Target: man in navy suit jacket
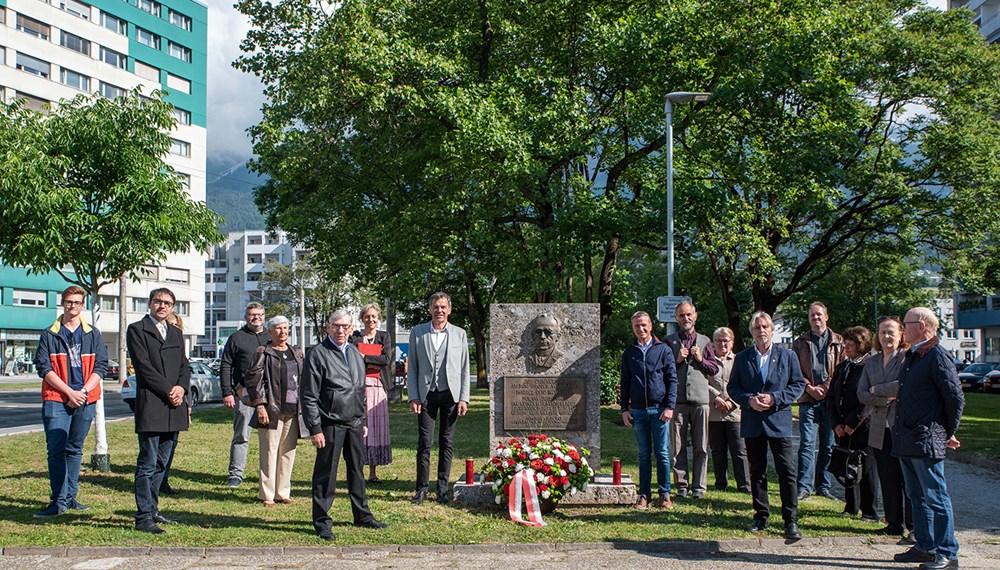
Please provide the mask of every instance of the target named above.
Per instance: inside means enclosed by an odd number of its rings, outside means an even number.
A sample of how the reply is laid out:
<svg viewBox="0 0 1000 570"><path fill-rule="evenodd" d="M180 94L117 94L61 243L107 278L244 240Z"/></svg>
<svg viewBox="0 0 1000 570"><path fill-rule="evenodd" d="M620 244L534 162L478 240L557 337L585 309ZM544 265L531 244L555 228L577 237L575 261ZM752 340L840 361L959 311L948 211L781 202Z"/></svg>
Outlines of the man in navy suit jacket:
<svg viewBox="0 0 1000 570"><path fill-rule="evenodd" d="M778 476L786 538L798 540L802 536L797 527L797 495L796 468L792 453L792 420L791 407L804 392L805 382L796 356L793 351L772 345L773 323L769 314L759 310L750 319L750 329L755 345L736 355L728 387L730 397L742 407L741 434L745 439L749 463L754 516L750 532L758 532L767 528L770 511L767 492L767 448L770 447Z"/></svg>

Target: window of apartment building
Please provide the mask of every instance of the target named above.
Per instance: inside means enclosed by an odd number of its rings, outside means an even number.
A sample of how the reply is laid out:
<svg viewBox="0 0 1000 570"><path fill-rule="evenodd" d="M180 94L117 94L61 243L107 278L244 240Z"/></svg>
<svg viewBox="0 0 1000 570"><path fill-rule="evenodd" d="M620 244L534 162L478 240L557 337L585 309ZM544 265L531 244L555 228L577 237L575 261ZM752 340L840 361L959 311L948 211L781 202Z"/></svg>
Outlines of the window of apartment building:
<svg viewBox="0 0 1000 570"><path fill-rule="evenodd" d="M60 45L89 57L90 53L91 42L90 41L71 33L65 31L61 31Z"/></svg>
<svg viewBox="0 0 1000 570"><path fill-rule="evenodd" d="M16 69L45 78L49 78L51 67L49 63L40 59L18 52L16 62Z"/></svg>
<svg viewBox="0 0 1000 570"><path fill-rule="evenodd" d="M19 289L13 289L12 304L16 306L46 307L47 293L46 291Z"/></svg>
<svg viewBox="0 0 1000 570"><path fill-rule="evenodd" d="M957 338L956 334L954 330L950 328L943 328L944 336L947 339L953 339Z"/></svg>
<svg viewBox="0 0 1000 570"><path fill-rule="evenodd" d="M182 284L186 284L190 282L190 272L186 269L165 267L162 272L162 280L168 283Z"/></svg>
<svg viewBox="0 0 1000 570"><path fill-rule="evenodd" d="M235 277L234 275L232 280L235 284L236 283L240 282L240 276L236 275Z"/></svg>
<svg viewBox="0 0 1000 570"><path fill-rule="evenodd" d="M87 4L73 0L59 0L58 4L59 8L74 15L86 20L90 20L91 7Z"/></svg>
<svg viewBox="0 0 1000 570"><path fill-rule="evenodd" d="M191 93L191 82L180 77L168 73L166 83L168 88L189 94Z"/></svg>
<svg viewBox="0 0 1000 570"><path fill-rule="evenodd" d="M267 238L267 244L270 245L276 245L280 242L277 236L268 235Z"/></svg>
<svg viewBox="0 0 1000 570"><path fill-rule="evenodd" d="M248 237L248 245L262 245L263 241L263 235L252 235Z"/></svg>
<svg viewBox="0 0 1000 570"><path fill-rule="evenodd" d="M259 282L262 275L260 272L250 272L252 273L247 273L247 282Z"/></svg>
<svg viewBox="0 0 1000 570"><path fill-rule="evenodd" d="M130 297L130 312L137 313L143 313L148 312L149 308L148 303L148 299L143 297Z"/></svg>
<svg viewBox="0 0 1000 570"><path fill-rule="evenodd" d="M176 155L186 157L191 157L191 147L190 143L171 138L170 153Z"/></svg>
<svg viewBox="0 0 1000 570"><path fill-rule="evenodd" d="M6 11L5 7L1 6L0 7L0 24L5 24L6 22Z"/></svg>
<svg viewBox="0 0 1000 570"><path fill-rule="evenodd" d="M134 66L135 74L143 78L159 83L160 79L160 70L157 68L137 60L134 60Z"/></svg>
<svg viewBox="0 0 1000 570"><path fill-rule="evenodd" d="M142 10L154 15L158 17L160 16L161 7L159 3L153 0L138 0L138 7Z"/></svg>
<svg viewBox="0 0 1000 570"><path fill-rule="evenodd" d="M102 46L100 52L101 60L118 68L125 69L126 67L127 58L125 55Z"/></svg>
<svg viewBox="0 0 1000 570"><path fill-rule="evenodd" d="M179 125L191 125L191 114L189 111L175 107L173 110L174 117Z"/></svg>
<svg viewBox="0 0 1000 570"><path fill-rule="evenodd" d="M209 273L206 273L205 276L205 283L211 283L213 275ZM206 296L210 294L208 293L206 293Z"/></svg>
<svg viewBox="0 0 1000 570"><path fill-rule="evenodd" d="M21 92L17 92L15 99L23 102L23 107L30 110L44 114L48 114L50 102L48 100Z"/></svg>
<svg viewBox="0 0 1000 570"><path fill-rule="evenodd" d="M24 32L28 34L44 40L48 40L51 32L50 26L41 22L18 13L16 25L17 30Z"/></svg>
<svg viewBox="0 0 1000 570"><path fill-rule="evenodd" d="M145 45L154 49L159 50L160 46L160 37L156 34L144 29L136 27L136 40L141 44Z"/></svg>
<svg viewBox="0 0 1000 570"><path fill-rule="evenodd" d="M112 99L126 95L127 91L123 88L101 81L100 84L100 92L105 98Z"/></svg>
<svg viewBox="0 0 1000 570"><path fill-rule="evenodd" d="M117 311L119 306L119 298L114 296L108 296L102 295L98 298L100 299L101 309L107 311Z"/></svg>
<svg viewBox="0 0 1000 570"><path fill-rule="evenodd" d="M225 283L226 279L226 275L221 273L217 273L219 274L214 274L213 278L213 282L216 283Z"/></svg>
<svg viewBox="0 0 1000 570"><path fill-rule="evenodd" d="M185 15L171 9L169 12L169 19L170 23L187 31L191 31L192 27L192 19Z"/></svg>
<svg viewBox="0 0 1000 570"><path fill-rule="evenodd" d="M6 48L2 45L0 45L0 65L6 65ZM0 85L0 101L2 101L3 89Z"/></svg>
<svg viewBox="0 0 1000 570"><path fill-rule="evenodd" d="M265 255L265 263L270 262L281 263L281 257L279 253L271 253Z"/></svg>
<svg viewBox="0 0 1000 570"><path fill-rule="evenodd" d="M262 263L262 254L247 254L247 264L255 264Z"/></svg>
<svg viewBox="0 0 1000 570"><path fill-rule="evenodd" d="M962 332L962 338L965 339L974 339L975 337L975 331L972 329L963 329Z"/></svg>
<svg viewBox="0 0 1000 570"><path fill-rule="evenodd" d="M101 12L101 22L104 27L113 31L121 35L126 35L127 31L127 23L123 20L105 12Z"/></svg>
<svg viewBox="0 0 1000 570"><path fill-rule="evenodd" d="M192 61L192 54L190 49L186 47L172 42L168 42L170 55L176 58L189 63Z"/></svg>
<svg viewBox="0 0 1000 570"><path fill-rule="evenodd" d="M181 184L182 190L189 191L191 187L191 176L187 174L181 173L176 173Z"/></svg>
<svg viewBox="0 0 1000 570"><path fill-rule="evenodd" d="M86 92L90 92L90 78L87 76L65 68L62 68L60 74L60 81L64 84Z"/></svg>
<svg viewBox="0 0 1000 570"><path fill-rule="evenodd" d="M1000 337L989 337L984 339L984 356L1000 356Z"/></svg>

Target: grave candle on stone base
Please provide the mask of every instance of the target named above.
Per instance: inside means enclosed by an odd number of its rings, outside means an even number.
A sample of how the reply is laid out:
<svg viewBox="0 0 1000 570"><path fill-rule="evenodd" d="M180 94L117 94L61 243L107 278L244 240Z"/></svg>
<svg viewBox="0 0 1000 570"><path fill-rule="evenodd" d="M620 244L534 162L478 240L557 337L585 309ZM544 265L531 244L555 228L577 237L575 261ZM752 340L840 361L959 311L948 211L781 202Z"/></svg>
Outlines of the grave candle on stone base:
<svg viewBox="0 0 1000 570"><path fill-rule="evenodd" d="M619 458L613 458L613 485L620 486L622 483L621 463Z"/></svg>

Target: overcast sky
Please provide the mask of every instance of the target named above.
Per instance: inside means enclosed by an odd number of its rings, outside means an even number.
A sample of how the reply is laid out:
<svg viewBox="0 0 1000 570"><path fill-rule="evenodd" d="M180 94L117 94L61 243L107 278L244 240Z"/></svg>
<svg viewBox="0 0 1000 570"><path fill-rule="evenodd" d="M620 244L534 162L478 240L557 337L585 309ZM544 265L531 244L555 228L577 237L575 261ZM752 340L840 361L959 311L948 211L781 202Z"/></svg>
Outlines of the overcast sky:
<svg viewBox="0 0 1000 570"><path fill-rule="evenodd" d="M255 76L245 74L232 67L232 62L240 55L239 44L249 28L248 19L233 8L234 0L207 0L209 7L207 115L208 160L210 164L231 166L245 162L251 155L251 144L245 129L261 120L260 108L264 100L261 84ZM208 176L217 175L222 172L210 172Z"/></svg>

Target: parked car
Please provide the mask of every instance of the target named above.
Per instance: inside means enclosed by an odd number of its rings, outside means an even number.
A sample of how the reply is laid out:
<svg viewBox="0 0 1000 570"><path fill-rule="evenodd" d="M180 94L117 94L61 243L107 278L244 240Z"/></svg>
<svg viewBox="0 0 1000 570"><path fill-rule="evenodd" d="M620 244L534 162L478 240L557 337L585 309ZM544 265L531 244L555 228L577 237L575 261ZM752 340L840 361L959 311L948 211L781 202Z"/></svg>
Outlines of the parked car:
<svg viewBox="0 0 1000 570"><path fill-rule="evenodd" d="M985 376L990 372L1000 368L1000 364L986 363L972 363L957 375L961 383L963 391L970 392L984 392Z"/></svg>
<svg viewBox="0 0 1000 570"><path fill-rule="evenodd" d="M120 366L117 360L109 359L108 369L104 377L104 381L109 381L118 382L119 378L119 370ZM134 374L134 370L130 362L128 362L128 366L127 375Z"/></svg>
<svg viewBox="0 0 1000 570"><path fill-rule="evenodd" d="M983 386L983 390L986 392L1000 392L1000 369L995 369L984 375Z"/></svg>
<svg viewBox="0 0 1000 570"><path fill-rule="evenodd" d="M218 402L222 400L221 378L216 374L204 362L191 362L191 385L188 397L192 407L202 403L213 402ZM134 410L136 391L136 379L133 374L123 382L121 388L121 397L133 412Z"/></svg>

